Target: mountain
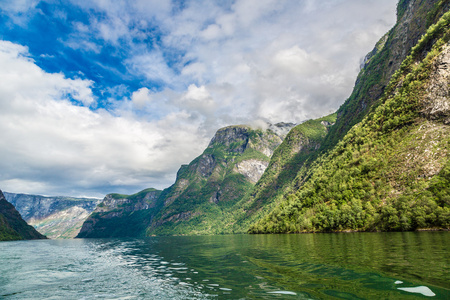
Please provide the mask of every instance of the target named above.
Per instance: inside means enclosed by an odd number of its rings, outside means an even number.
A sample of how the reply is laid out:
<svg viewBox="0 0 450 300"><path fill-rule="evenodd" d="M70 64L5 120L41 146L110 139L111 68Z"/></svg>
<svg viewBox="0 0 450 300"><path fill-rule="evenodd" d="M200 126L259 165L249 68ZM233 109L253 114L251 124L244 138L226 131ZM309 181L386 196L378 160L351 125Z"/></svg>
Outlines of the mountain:
<svg viewBox="0 0 450 300"><path fill-rule="evenodd" d="M447 11L439 21L430 27L411 50L384 89L384 93L372 103L368 102L367 114L357 123L331 148L316 159L310 166L300 169L291 185L297 187L285 193L279 205L251 226L250 233L277 233L310 231L383 230L412 230L450 227L450 164L449 160L450 136L450 42L450 11L441 9L448 6L448 1L438 1L428 14L419 14L425 3L429 6L432 1L400 1L399 6L399 24L414 23L419 29L425 21L424 15L435 19L434 12ZM341 113L355 107L362 107L363 102L357 102L352 97L340 108ZM353 121L343 120L339 113L336 125L341 124L341 129L361 117L353 112ZM362 69L359 80L366 80L368 70ZM397 35L393 29L386 40L394 39ZM387 61L393 61L393 55L386 55ZM336 134L336 129L330 130L329 134ZM376 54L372 59L378 59Z"/></svg>
<svg viewBox="0 0 450 300"><path fill-rule="evenodd" d="M232 226L228 229L226 228L225 232L245 232L250 224L262 215L275 207L281 201L283 194L292 189L291 184L300 169L307 166L313 162L319 153L319 150L329 130L336 123L336 114L332 114L328 116L314 120L309 120L294 127L287 135L279 147L276 148L267 168L250 193L249 193L233 207L232 212L234 216L230 217L236 220Z"/></svg>
<svg viewBox="0 0 450 300"><path fill-rule="evenodd" d="M393 28L380 39L373 49L366 57L362 68L358 76L353 90L350 96L338 110L336 124L332 127L323 144L323 150L327 150L335 146L344 136L350 128L362 120L367 114L371 110L378 105L386 87L389 83L392 75L398 70L401 64L409 53L411 48L415 45L426 31L429 26L437 22L444 13L450 10L450 1L446 0L400 0L397 5L397 21Z"/></svg>
<svg viewBox="0 0 450 300"><path fill-rule="evenodd" d="M140 237L145 235L145 231L151 221L153 216L161 207L161 201L160 199L161 191L151 188L132 195L114 194L108 194L87 219L83 224L81 229L76 238L119 237Z"/></svg>
<svg viewBox="0 0 450 300"><path fill-rule="evenodd" d="M234 205L246 195L260 178L269 164L270 158L294 124L280 123L261 129L256 129L243 125L226 127L218 130L205 151L188 165L182 166L178 172L175 184L163 191L164 205L160 212L156 215L147 231L149 235L190 234L206 234L223 233L230 222L234 222L232 212Z"/></svg>
<svg viewBox="0 0 450 300"><path fill-rule="evenodd" d="M230 126L217 131L205 151L188 165L184 165L179 169L175 183L163 191L148 189L132 195L109 194L84 223L82 228L77 237L81 238L92 237L107 237L155 235L188 234L202 234L223 232L227 217L231 216L230 209L249 192L264 172L274 151L280 144L294 124L280 123L261 129L254 129L249 126ZM241 232L245 231L244 227Z"/></svg>
<svg viewBox="0 0 450 300"><path fill-rule="evenodd" d="M19 194L9 193L5 192L4 195L7 201L14 205L21 215L24 220L29 224L33 226L41 233L52 239L63 238L72 238L77 235L83 223L101 200L97 199L87 198L77 198L60 196L54 197L49 197L37 195Z"/></svg>
<svg viewBox="0 0 450 300"><path fill-rule="evenodd" d="M19 213L12 204L7 201L6 200L1 190L0 193L0 241L12 240L33 239L43 239L47 238L35 230L32 226L28 225L21 217Z"/></svg>
<svg viewBox="0 0 450 300"><path fill-rule="evenodd" d="M85 224L92 237L110 236L111 232L119 232L115 236L131 234L125 225L130 223L134 233L153 235L244 233L266 233L397 230L436 229L448 229L450 225L450 180L449 149L450 145L449 60L450 0L400 0L397 7L397 23L376 45L366 57L352 93L335 114L298 124L276 124L260 130L242 125L223 128L217 132L204 152L188 165L184 165L179 169L175 183L155 196L153 208L125 210L117 204L107 204L114 199L130 200L130 196L105 197L105 210L92 214ZM133 197L133 203L139 203L145 193Z"/></svg>

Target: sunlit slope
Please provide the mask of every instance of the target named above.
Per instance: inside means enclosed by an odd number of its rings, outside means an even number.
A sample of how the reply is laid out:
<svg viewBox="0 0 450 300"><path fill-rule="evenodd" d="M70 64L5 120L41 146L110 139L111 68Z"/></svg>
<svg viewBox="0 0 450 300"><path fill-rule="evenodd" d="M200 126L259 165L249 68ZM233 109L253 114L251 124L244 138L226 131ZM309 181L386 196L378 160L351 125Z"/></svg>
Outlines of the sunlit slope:
<svg viewBox="0 0 450 300"><path fill-rule="evenodd" d="M297 174L300 169L308 167L318 156L320 147L330 128L336 120L336 113L328 116L314 120L309 120L293 128L288 134L279 147L275 150L268 166L261 178L250 192L242 200L235 204L231 212L232 216L227 217L232 221L225 224L224 228L224 232L236 233L245 232L250 224L264 214L271 210L278 203L283 199L283 195L294 188L292 185Z"/></svg>
<svg viewBox="0 0 450 300"><path fill-rule="evenodd" d="M450 123L449 83L450 57L449 33L450 13L447 12L436 24L431 26L393 76L383 95L378 101L379 105L371 111L361 122L356 124L334 148L314 162L311 168L303 168L297 175L296 181L299 187L294 193L286 193L282 203L249 229L253 233L319 231L360 230L410 230L424 228L448 228L450 224L450 167L449 163Z"/></svg>
<svg viewBox="0 0 450 300"><path fill-rule="evenodd" d="M337 120L335 126L330 128L330 133L326 138L322 146L322 150L328 150L335 146L344 136L352 126L361 121L373 107L381 104L380 99L384 92L392 76L398 69L403 61L409 53L411 48L415 45L430 25L436 23L443 14L450 10L450 0L429 0L425 1L415 0L399 0L397 6L397 21L394 27L381 38L370 53L366 57L362 68L356 80L352 93L342 106L337 110Z"/></svg>
<svg viewBox="0 0 450 300"><path fill-rule="evenodd" d="M235 204L250 192L267 167L274 150L279 146L286 134L294 124L274 124L264 129L256 129L246 125L232 126L219 129L204 152L189 164L182 166L178 172L175 184L163 192L164 206L160 212L156 215L147 231L147 235L200 234L212 234L223 233L227 224L234 223L233 209Z"/></svg>

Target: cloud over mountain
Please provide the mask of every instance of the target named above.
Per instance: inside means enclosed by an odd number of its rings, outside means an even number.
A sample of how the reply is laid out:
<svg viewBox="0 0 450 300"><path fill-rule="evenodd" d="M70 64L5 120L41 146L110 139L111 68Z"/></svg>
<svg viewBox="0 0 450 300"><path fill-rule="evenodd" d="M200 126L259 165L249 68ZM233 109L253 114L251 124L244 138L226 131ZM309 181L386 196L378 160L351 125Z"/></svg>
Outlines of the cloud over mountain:
<svg viewBox="0 0 450 300"><path fill-rule="evenodd" d="M0 50L0 108L2 137L0 186L7 191L54 194L97 195L115 191L131 193L148 186L162 188L170 185L180 164L188 162L202 151L216 130L223 126L240 123L277 122L299 122L324 115L337 109L351 91L362 58L395 21L395 2L390 0L262 1L248 0L226 1L186 1L182 3L165 1L67 1L24 1L2 1L0 8L2 18Z"/></svg>

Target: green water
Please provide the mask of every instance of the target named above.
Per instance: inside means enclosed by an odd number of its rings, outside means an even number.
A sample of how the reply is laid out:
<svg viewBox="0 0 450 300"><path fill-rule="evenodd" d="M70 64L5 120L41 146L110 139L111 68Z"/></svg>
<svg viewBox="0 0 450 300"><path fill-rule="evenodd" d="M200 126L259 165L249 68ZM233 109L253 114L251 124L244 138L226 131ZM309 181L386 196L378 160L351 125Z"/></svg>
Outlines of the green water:
<svg viewBox="0 0 450 300"><path fill-rule="evenodd" d="M241 235L178 237L154 237L146 239L109 239L5 242L0 244L0 298L13 299L111 299L321 299L450 299L450 257L449 252L450 238L449 232L410 232L406 233L357 233L335 234L269 235Z"/></svg>

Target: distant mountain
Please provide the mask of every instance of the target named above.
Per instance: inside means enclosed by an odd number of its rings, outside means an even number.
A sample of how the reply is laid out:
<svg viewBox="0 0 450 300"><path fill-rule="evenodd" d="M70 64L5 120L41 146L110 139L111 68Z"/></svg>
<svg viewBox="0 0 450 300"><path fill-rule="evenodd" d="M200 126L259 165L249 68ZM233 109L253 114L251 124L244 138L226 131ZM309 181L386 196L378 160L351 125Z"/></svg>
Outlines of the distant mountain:
<svg viewBox="0 0 450 300"><path fill-rule="evenodd" d="M114 194L108 194L84 223L76 238L118 237L140 237L145 236L145 232L156 212L161 208L162 204L160 200L161 191L151 188L132 195Z"/></svg>
<svg viewBox="0 0 450 300"><path fill-rule="evenodd" d="M59 238L72 238L77 235L83 223L94 209L100 201L100 199L66 197L62 196L50 197L37 195L19 194L9 193L5 192L4 195L8 202L12 203L20 213L24 220L29 224L33 226L41 233L52 239Z"/></svg>
<svg viewBox="0 0 450 300"><path fill-rule="evenodd" d="M45 239L46 237L38 232L31 226L26 223L21 217L18 211L14 207L11 203L7 202L1 190L0 193L0 241L14 240L31 239Z"/></svg>

